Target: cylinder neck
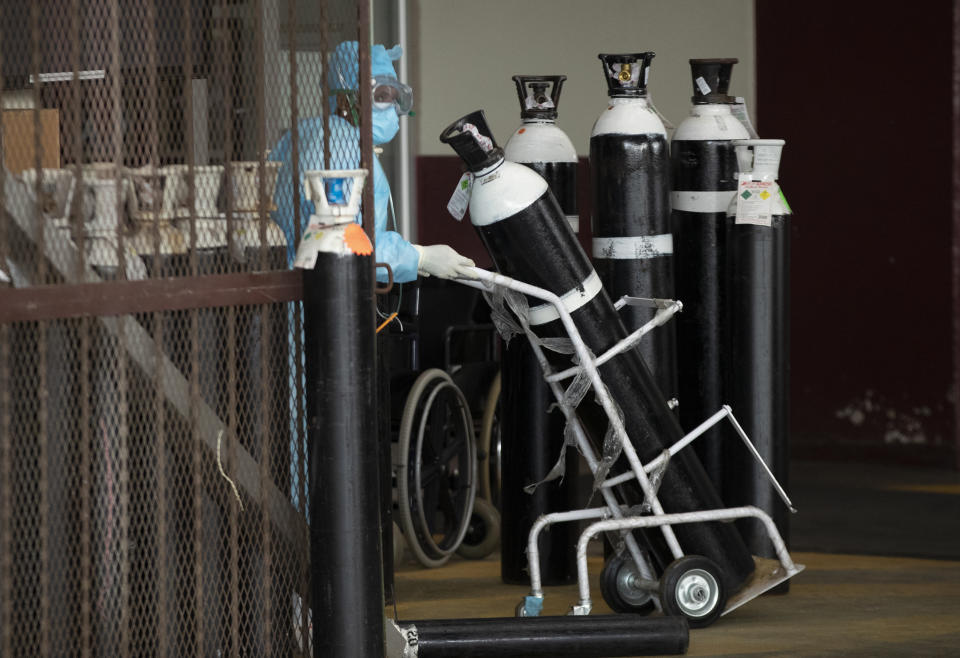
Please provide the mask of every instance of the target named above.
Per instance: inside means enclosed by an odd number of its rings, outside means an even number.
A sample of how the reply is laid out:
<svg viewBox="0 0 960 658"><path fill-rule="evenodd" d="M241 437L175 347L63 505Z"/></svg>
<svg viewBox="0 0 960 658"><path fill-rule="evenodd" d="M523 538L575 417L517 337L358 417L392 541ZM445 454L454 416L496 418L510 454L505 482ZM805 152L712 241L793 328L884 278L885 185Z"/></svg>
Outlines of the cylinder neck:
<svg viewBox="0 0 960 658"><path fill-rule="evenodd" d="M639 97L638 95L633 97L611 97L609 100L609 105L612 106L628 105L633 106L649 106L649 99L645 96Z"/></svg>
<svg viewBox="0 0 960 658"><path fill-rule="evenodd" d="M723 116L732 114L730 104L721 104L694 104L691 109L691 116Z"/></svg>
<svg viewBox="0 0 960 658"><path fill-rule="evenodd" d="M535 124L556 125L556 119L534 118L522 118L522 124L527 125Z"/></svg>
<svg viewBox="0 0 960 658"><path fill-rule="evenodd" d="M501 156L501 157L492 164L484 168L477 171L473 172L476 178L480 178L487 175L492 173L496 170L505 162L505 158Z"/></svg>

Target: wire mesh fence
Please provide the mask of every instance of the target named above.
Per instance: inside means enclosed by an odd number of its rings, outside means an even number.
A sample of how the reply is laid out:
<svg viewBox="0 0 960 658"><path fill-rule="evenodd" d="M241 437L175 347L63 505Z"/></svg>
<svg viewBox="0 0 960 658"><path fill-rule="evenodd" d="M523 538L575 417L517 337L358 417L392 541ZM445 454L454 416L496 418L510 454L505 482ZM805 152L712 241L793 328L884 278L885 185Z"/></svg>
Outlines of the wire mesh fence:
<svg viewBox="0 0 960 658"><path fill-rule="evenodd" d="M323 130L333 119L332 56L356 78L362 58L337 51L338 43L358 39L369 27L352 0L4 0L0 2L0 85L3 165L0 180L0 656L227 656L306 655L310 641L306 459L303 397L302 312L288 266L310 209L301 200L303 169L362 166L359 129Z"/></svg>

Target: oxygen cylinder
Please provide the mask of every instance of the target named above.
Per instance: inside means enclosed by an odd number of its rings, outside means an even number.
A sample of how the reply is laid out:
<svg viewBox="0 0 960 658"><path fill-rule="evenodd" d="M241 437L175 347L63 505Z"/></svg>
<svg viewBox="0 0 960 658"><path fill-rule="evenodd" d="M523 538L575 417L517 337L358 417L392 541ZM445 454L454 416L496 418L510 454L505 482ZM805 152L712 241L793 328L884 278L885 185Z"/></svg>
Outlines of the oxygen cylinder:
<svg viewBox="0 0 960 658"><path fill-rule="evenodd" d="M606 290L615 298L626 296L674 299L673 242L670 226L669 150L664 124L648 101L646 86L653 52L629 54L600 54L609 96L608 104L593 126L590 139L591 186L593 195L592 252L594 265ZM645 336L638 347L665 397L669 399L676 397L676 340L672 322ZM630 305L620 314L628 331L634 331L654 317L655 309Z"/></svg>
<svg viewBox="0 0 960 658"><path fill-rule="evenodd" d="M522 584L529 582L526 554L529 531L538 517L544 514L578 508L580 504L577 451L567 451L565 459L565 477L543 483L530 495L523 490L526 485L542 480L559 458L564 440L564 418L558 410L548 413L553 397L542 375L541 368L528 341L520 339L507 342L502 355L501 430L502 453L501 502L501 575L504 582ZM576 200L577 153L570 139L556 124L558 101L565 76L519 76L514 76L521 107L522 124L507 142L503 153L507 160L525 165L542 176L557 199L574 233L579 230ZM545 585L571 584L576 581L576 527L572 524L558 524L539 537L542 579Z"/></svg>
<svg viewBox="0 0 960 658"><path fill-rule="evenodd" d="M313 199L318 212L311 219L298 248L294 266L303 268L305 359L309 476L311 587L314 655L349 656L382 656L384 652L382 563L380 542L378 438L375 408L375 323L373 297L373 246L360 225L355 222L366 170L305 172L305 197Z"/></svg>
<svg viewBox="0 0 960 658"><path fill-rule="evenodd" d="M505 160L526 165L542 176L559 202L574 233L579 233L579 217L577 207L577 170L578 158L575 148L566 133L556 125L559 99L566 76L530 76L516 75L512 77L516 84L521 110L522 124L509 139L504 148Z"/></svg>
<svg viewBox="0 0 960 658"><path fill-rule="evenodd" d="M738 420L781 485L787 484L789 449L789 305L790 209L776 181L784 141L752 139L734 141L739 166L738 191L727 212L726 258L728 295L724 322L727 350L727 398ZM730 506L755 505L773 518L784 541L788 541L789 515L761 467L742 445L733 440L724 452L724 471L737 476L724 478L723 499ZM767 533L757 520L737 520L740 531L754 555L775 558ZM779 591L786 591L788 585L784 582Z"/></svg>
<svg viewBox="0 0 960 658"><path fill-rule="evenodd" d="M503 274L545 289L561 296L588 349L599 355L628 335L625 327L565 218L564 213L542 177L522 165L505 161L489 130L482 109L458 119L444 130L439 139L449 144L465 162L473 179L469 204L471 220L497 268ZM620 405L628 435L642 461L650 461L681 437L683 433L638 351L630 350L598 368L612 398ZM731 592L736 591L753 570L753 560L732 524L700 523L680 525L674 529L684 552L707 556L718 564L725 587ZM659 497L665 511L675 512L710 509L722 506L717 494L692 451L681 451L671 459L660 486ZM531 299L529 318L531 328L540 338L566 336L554 306ZM609 421L589 395L576 410L596 446L601 444ZM673 557L649 533L645 536L657 565L669 563ZM630 482L621 489L629 504L642 502L637 482Z"/></svg>
<svg viewBox="0 0 960 658"><path fill-rule="evenodd" d="M404 650L412 645L411 639L415 640L416 656L420 658L469 658L519 656L530 658L537 656L577 658L685 654L689 645L689 629L686 619L679 617L642 617L631 614L608 615L453 619L437 619L417 621L388 622L388 646L397 646L390 656L411 655Z"/></svg>
<svg viewBox="0 0 960 658"><path fill-rule="evenodd" d="M749 138L747 131L730 111L735 98L727 95L734 59L690 59L694 92L692 113L676 128L671 147L672 179L672 226L675 248L676 294L685 306L677 317L679 414L681 425L688 432L725 404L721 366L721 318L723 295L724 232L727 208L736 191L736 159L732 140ZM693 444L707 472L720 491L722 480L723 426L715 426Z"/></svg>

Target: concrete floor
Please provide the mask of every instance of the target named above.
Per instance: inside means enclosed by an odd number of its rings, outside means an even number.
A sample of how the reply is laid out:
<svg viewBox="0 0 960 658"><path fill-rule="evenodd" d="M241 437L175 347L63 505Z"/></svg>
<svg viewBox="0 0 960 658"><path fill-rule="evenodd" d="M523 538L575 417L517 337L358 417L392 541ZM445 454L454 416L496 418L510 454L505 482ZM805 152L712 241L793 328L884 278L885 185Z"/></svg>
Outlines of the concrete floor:
<svg viewBox="0 0 960 658"><path fill-rule="evenodd" d="M791 581L790 594L762 596L737 609L709 628L691 631L688 656L949 656L960 655L960 477L955 472L811 463L800 463L792 468L790 492L800 512L794 521L791 542L793 559L807 568ZM402 620L437 618L510 616L528 588L501 584L497 554L481 561L466 561L456 557L443 568L427 570L407 561L396 574L397 613ZM546 588L544 614L565 614L577 597L575 586ZM600 557L591 557L595 614L609 613L596 584L601 565Z"/></svg>

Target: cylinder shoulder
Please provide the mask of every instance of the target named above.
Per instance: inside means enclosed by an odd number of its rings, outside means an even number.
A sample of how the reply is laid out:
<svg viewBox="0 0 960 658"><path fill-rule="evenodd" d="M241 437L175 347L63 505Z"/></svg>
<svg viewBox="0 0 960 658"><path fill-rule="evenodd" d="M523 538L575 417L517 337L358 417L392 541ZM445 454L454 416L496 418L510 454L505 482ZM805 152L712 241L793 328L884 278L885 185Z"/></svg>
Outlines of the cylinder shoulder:
<svg viewBox="0 0 960 658"><path fill-rule="evenodd" d="M724 113L708 114L693 114L685 118L677 128L673 136L673 141L699 141L745 139L749 139L749 133L739 120L728 111Z"/></svg>
<svg viewBox="0 0 960 658"><path fill-rule="evenodd" d="M490 224L514 215L528 207L541 196L548 188L546 181L537 173L524 165L505 160L498 168L486 175L479 177L474 181L469 208L472 224L480 226Z"/></svg>
<svg viewBox="0 0 960 658"><path fill-rule="evenodd" d="M577 162L578 158L576 150L572 142L566 133L553 123L524 123L511 136L504 148L506 159L513 162L527 163L536 162Z"/></svg>
<svg viewBox="0 0 960 658"><path fill-rule="evenodd" d="M591 137L607 134L658 134L666 136L666 131L662 121L646 102L609 104L596 121L591 132Z"/></svg>

